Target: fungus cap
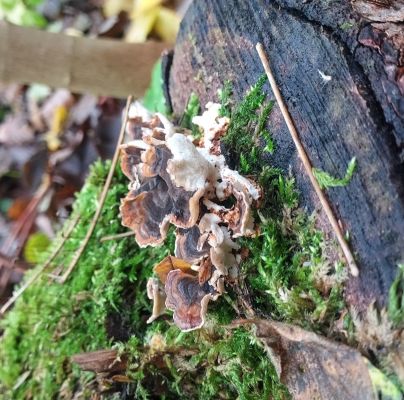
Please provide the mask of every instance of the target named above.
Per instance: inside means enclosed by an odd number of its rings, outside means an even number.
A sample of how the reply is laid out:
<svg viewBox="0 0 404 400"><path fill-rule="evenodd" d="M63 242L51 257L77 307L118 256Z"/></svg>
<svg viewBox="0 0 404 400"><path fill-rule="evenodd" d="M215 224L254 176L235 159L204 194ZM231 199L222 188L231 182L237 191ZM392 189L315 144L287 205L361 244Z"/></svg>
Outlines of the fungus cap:
<svg viewBox="0 0 404 400"><path fill-rule="evenodd" d="M191 331L202 327L205 322L207 307L210 300L214 300L219 296L213 290L208 283L200 286L198 277L184 272L180 270L174 270L169 272L167 278L165 286L165 291L167 296L166 301L166 307L174 312L174 321L179 328L183 331Z"/></svg>

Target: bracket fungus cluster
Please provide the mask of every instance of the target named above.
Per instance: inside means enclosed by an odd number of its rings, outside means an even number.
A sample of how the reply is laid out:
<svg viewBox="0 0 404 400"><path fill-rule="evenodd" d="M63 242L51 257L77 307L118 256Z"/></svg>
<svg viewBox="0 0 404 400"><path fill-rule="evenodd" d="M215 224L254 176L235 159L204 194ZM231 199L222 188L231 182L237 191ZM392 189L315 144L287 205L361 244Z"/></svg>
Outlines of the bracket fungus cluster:
<svg viewBox="0 0 404 400"><path fill-rule="evenodd" d="M237 278L240 259L240 247L233 238L256 235L256 229L251 209L259 203L262 191L256 183L228 167L220 149L220 138L226 133L229 123L229 118L219 116L220 105L208 102L204 114L193 118L193 123L201 127L202 139L195 140L190 133L174 126L166 117L160 114L152 115L138 103L134 103L131 108L127 131L129 139L121 148L121 165L123 173L130 179L129 192L121 202L120 210L123 225L133 230L138 246L157 246L165 240L170 224L176 227L175 255L160 261L154 268L157 277L149 279L147 290L149 298L153 301L153 313L147 322L151 322L163 313L166 307L174 312L174 321L182 331L196 330L204 324L209 300L216 300L224 291L225 280L233 281Z"/></svg>

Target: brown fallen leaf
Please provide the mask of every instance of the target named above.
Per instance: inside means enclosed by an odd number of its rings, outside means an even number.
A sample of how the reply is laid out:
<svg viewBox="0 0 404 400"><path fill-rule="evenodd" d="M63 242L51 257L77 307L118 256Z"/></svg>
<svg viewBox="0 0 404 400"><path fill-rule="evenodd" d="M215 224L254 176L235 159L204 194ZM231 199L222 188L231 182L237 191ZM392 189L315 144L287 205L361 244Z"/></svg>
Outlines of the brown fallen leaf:
<svg viewBox="0 0 404 400"><path fill-rule="evenodd" d="M276 369L282 383L287 386L294 400L330 400L375 399L372 385L367 366L364 359L359 352L343 344L331 341L314 333L306 331L298 327L269 320L253 319L255 320L239 320L234 323L238 325L253 324L256 328L256 336L262 343Z"/></svg>
<svg viewBox="0 0 404 400"><path fill-rule="evenodd" d="M125 371L127 364L127 357L123 356L119 357L117 350L101 350L97 351L79 354L72 356L71 361L79 365L83 370L97 372L95 373L108 372L118 372Z"/></svg>
<svg viewBox="0 0 404 400"><path fill-rule="evenodd" d="M29 125L27 120L23 116L19 115L12 115L10 114L5 117L4 122L0 126L0 144L9 146L14 145L20 145L32 141L34 136L34 132Z"/></svg>
<svg viewBox="0 0 404 400"><path fill-rule="evenodd" d="M165 258L154 267L154 271L159 278L162 283L165 284L168 275L170 271L178 269L184 272L191 272L191 264L190 264L183 260L172 256L168 256Z"/></svg>

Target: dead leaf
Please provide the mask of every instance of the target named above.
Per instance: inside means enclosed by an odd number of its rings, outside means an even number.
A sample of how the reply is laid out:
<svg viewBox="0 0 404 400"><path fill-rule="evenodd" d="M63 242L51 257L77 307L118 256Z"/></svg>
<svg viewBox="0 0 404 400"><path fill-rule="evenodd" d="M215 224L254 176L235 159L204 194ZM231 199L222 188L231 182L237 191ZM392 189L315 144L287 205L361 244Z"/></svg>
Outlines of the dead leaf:
<svg viewBox="0 0 404 400"><path fill-rule="evenodd" d="M132 21L127 32L125 36L125 40L129 42L134 42L134 43L147 41L146 40L154 26L159 12L157 7L148 10L140 14L138 12L134 12L131 17Z"/></svg>
<svg viewBox="0 0 404 400"><path fill-rule="evenodd" d="M106 17L111 17L117 15L122 11L128 12L128 13L132 10L133 6L133 0L106 0L104 3L103 10Z"/></svg>
<svg viewBox="0 0 404 400"><path fill-rule="evenodd" d="M176 12L166 7L162 7L163 0L135 0L133 8L130 14L131 23L125 37L126 40L130 42L144 42L153 30L162 40L172 43L174 44L179 27L180 19Z"/></svg>
<svg viewBox="0 0 404 400"><path fill-rule="evenodd" d="M0 126L0 143L11 146L12 145L20 145L32 141L34 137L34 132L24 117L20 115L14 115L8 114L5 118L4 122Z"/></svg>
<svg viewBox="0 0 404 400"><path fill-rule="evenodd" d="M0 161L1 159L0 166L0 178L5 174L9 172L13 161L11 156L8 150L1 146L0 151Z"/></svg>
<svg viewBox="0 0 404 400"><path fill-rule="evenodd" d="M78 364L83 370L97 372L95 373L106 372L120 372L126 370L127 362L127 357L123 356L119 357L117 350L98 350L100 351L89 352L75 355L71 358L72 362Z"/></svg>
<svg viewBox="0 0 404 400"><path fill-rule="evenodd" d="M57 106L54 112L52 121L51 128L45 135L45 139L47 144L48 149L53 152L57 150L61 147L62 143L59 137L62 133L69 114L67 108L63 105L59 105L61 106Z"/></svg>
<svg viewBox="0 0 404 400"><path fill-rule="evenodd" d="M172 10L165 7L160 7L155 24L154 30L161 39L169 43L175 43L176 38L179 28L180 20L176 12Z"/></svg>
<svg viewBox="0 0 404 400"><path fill-rule="evenodd" d="M168 256L159 263L154 267L154 271L159 278L162 283L165 284L167 276L170 271L178 269L184 272L191 272L191 264L181 259L172 256Z"/></svg>
<svg viewBox="0 0 404 400"><path fill-rule="evenodd" d="M114 382L125 383L129 383L134 382L128 376L124 375L115 375L111 377Z"/></svg>
<svg viewBox="0 0 404 400"><path fill-rule="evenodd" d="M261 320L244 320L236 321L237 325L252 324L256 327L256 336L263 344L280 377L281 382L287 386L294 400L308 400L318 399L330 400L375 399L371 381L365 360L359 352L343 344L331 341L316 334L294 326L269 320Z"/></svg>
<svg viewBox="0 0 404 400"><path fill-rule="evenodd" d="M93 116L98 117L99 112L97 112L97 105L98 101L97 97L87 94L81 97L73 106L70 111L69 118L69 124L73 123L77 125L83 125L87 119Z"/></svg>
<svg viewBox="0 0 404 400"><path fill-rule="evenodd" d="M353 2L353 8L360 14L364 17L370 20L380 22L402 22L404 19L404 0L360 0Z"/></svg>
<svg viewBox="0 0 404 400"><path fill-rule="evenodd" d="M73 105L74 101L74 97L68 90L64 89L58 89L45 101L43 105L41 110L41 114L46 123L49 129L51 128L54 121L54 117L56 110L60 107L64 107L68 109Z"/></svg>

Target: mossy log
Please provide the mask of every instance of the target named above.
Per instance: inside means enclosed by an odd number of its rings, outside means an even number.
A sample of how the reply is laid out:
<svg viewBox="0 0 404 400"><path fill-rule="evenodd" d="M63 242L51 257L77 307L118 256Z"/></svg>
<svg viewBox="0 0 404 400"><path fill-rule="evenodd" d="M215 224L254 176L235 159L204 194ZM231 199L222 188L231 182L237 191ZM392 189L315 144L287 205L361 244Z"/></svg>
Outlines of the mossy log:
<svg viewBox="0 0 404 400"><path fill-rule="evenodd" d="M327 189L327 195L336 215L349 235L360 270L359 278L350 277L345 293L349 303L363 310L374 300L385 306L389 289L397 272L397 263L404 261L404 171L403 62L402 58L403 26L396 22L399 15L404 13L402 1L372 2L326 1L322 0L304 1L293 0L275 1L262 0L234 1L195 0L183 20L171 64L167 62L168 90L174 113L181 114L192 91L200 97L202 105L211 100L217 100L217 92L227 79L232 83L234 99L238 101L264 72L255 49L256 42L262 42L270 58L275 76L314 167L342 177L350 159L355 156L358 161L358 167L350 184L346 187ZM268 127L276 143L275 152L267 157L268 164L280 167L287 171L290 165L302 195L300 205L311 211L319 208L318 201L305 173L279 109L276 105L268 121ZM330 232L325 216L319 211L319 224Z"/></svg>

